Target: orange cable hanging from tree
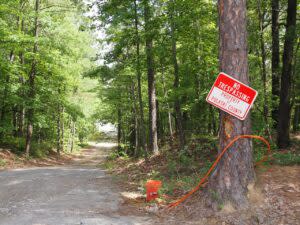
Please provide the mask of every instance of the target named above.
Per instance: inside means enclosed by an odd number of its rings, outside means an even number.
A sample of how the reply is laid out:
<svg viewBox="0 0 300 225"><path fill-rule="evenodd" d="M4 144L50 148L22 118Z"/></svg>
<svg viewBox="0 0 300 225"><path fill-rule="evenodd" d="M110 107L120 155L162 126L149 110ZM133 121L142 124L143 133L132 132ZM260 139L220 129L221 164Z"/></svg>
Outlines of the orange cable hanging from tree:
<svg viewBox="0 0 300 225"><path fill-rule="evenodd" d="M177 200L171 203L166 207L171 208L172 208L177 206L184 201L190 196L194 193L199 190L199 188L205 184L210 174L219 162L223 156L224 154L228 149L230 147L238 140L241 139L247 139L245 138L252 139L256 139L260 140L266 144L268 149L268 154L264 156L261 160L256 163L256 165L258 165L265 161L269 156L269 155L271 152L271 148L269 143L267 140L260 136L254 135L240 135L236 137L223 149L223 150L218 156L214 163L213 164L205 175L200 181L196 187L194 188Z"/></svg>

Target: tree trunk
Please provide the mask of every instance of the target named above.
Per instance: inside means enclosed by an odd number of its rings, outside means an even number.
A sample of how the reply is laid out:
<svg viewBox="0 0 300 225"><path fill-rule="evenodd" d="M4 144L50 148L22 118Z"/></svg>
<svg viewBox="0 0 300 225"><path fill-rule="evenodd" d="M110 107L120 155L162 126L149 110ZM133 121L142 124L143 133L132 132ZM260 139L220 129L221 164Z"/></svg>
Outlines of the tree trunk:
<svg viewBox="0 0 300 225"><path fill-rule="evenodd" d="M7 97L8 97L10 86L10 75L11 74L7 73L5 79L5 81L3 93L3 97L1 106L0 117L0 127L4 127L4 124L7 111L8 107ZM13 63L14 59L14 53L15 52L11 51L9 57L9 62L12 63ZM4 133L2 130L0 133L0 140L2 140Z"/></svg>
<svg viewBox="0 0 300 225"><path fill-rule="evenodd" d="M69 116L68 118L68 128L69 130L67 142L67 149L68 151L71 147L72 133L72 120Z"/></svg>
<svg viewBox="0 0 300 225"><path fill-rule="evenodd" d="M160 112L160 106L158 100L156 100L157 119L157 133L159 138L157 139L161 142L163 139L164 131L163 133L163 128L162 119L160 115L161 115Z"/></svg>
<svg viewBox="0 0 300 225"><path fill-rule="evenodd" d="M34 108L34 104L33 102L35 98L35 82L37 62L36 56L34 56L34 58L31 66L31 70L29 76L28 84L29 86L28 97L29 101L27 115L27 132L25 150L26 156L29 156L31 145L33 130L33 124ZM40 0L36 0L35 3L35 10L36 16L35 14L34 31L34 39L35 37L33 52L35 54L38 52L38 45L39 25L39 18Z"/></svg>
<svg viewBox="0 0 300 225"><path fill-rule="evenodd" d="M70 149L71 153L73 152L75 139L76 125L76 124L73 120L72 122L72 132L71 130L72 134L71 147Z"/></svg>
<svg viewBox="0 0 300 225"><path fill-rule="evenodd" d="M63 105L61 108L61 123L60 121L61 129L61 137L60 144L62 153L64 150L64 132L65 134L64 125L64 112L65 110Z"/></svg>
<svg viewBox="0 0 300 225"><path fill-rule="evenodd" d="M263 24L264 26L265 9L262 9L263 7L261 0L259 0L258 3L258 13L259 21L260 37L261 57L261 73L263 84L263 89L264 107L263 105L264 118L267 125L268 123L268 111L267 92L266 88L267 89L266 85L267 81L266 62L266 54L264 36L264 31Z"/></svg>
<svg viewBox="0 0 300 225"><path fill-rule="evenodd" d="M293 132L295 132L296 133L299 129L300 117L299 119L300 115L300 103L299 103L295 105L294 113L293 126Z"/></svg>
<svg viewBox="0 0 300 225"><path fill-rule="evenodd" d="M174 72L174 81L175 99L174 106L176 117L177 126L179 135L179 140L180 148L183 149L185 144L185 137L183 127L183 123L180 100L178 96L179 82L179 68L177 60L177 48L176 43L175 30L174 11L174 0L172 0L171 3L171 9L172 7L170 14L171 30L172 50L172 57Z"/></svg>
<svg viewBox="0 0 300 225"><path fill-rule="evenodd" d="M147 157L146 138L146 134L144 117L144 113L143 109L144 109L142 97L141 82L141 74L140 55L140 37L138 27L139 21L137 11L138 13L137 4L137 0L134 0L135 12L135 29L136 49L136 63L137 83L137 90L139 106L139 137L140 145L144 152L145 157Z"/></svg>
<svg viewBox="0 0 300 225"><path fill-rule="evenodd" d="M18 113L17 108L18 107L14 106L12 108L12 115L13 131L13 137L17 137L18 136L17 129L18 129L17 126L17 111Z"/></svg>
<svg viewBox="0 0 300 225"><path fill-rule="evenodd" d="M265 19L266 9L261 0L259 0L258 3L258 11L260 35L260 47L261 53L260 51L261 59L261 67L260 65L261 71L261 75L263 83L263 97L264 101L263 108L263 114L265 125L265 131L272 141L272 137L269 125L268 115L269 113L268 105L267 88L267 78L266 59L267 59L266 54L265 44L264 37L264 25Z"/></svg>
<svg viewBox="0 0 300 225"><path fill-rule="evenodd" d="M134 156L137 157L139 156L141 147L140 146L140 136L139 132L140 132L139 124L137 114L137 112L135 112L134 117L134 124L135 140L135 149Z"/></svg>
<svg viewBox="0 0 300 225"><path fill-rule="evenodd" d="M61 145L61 106L58 107L57 123L57 154L60 155Z"/></svg>
<svg viewBox="0 0 300 225"><path fill-rule="evenodd" d="M23 106L24 105L20 105L20 108L18 114L18 137L23 137L24 121L25 114L25 110Z"/></svg>
<svg viewBox="0 0 300 225"><path fill-rule="evenodd" d="M230 204L234 207L244 208L248 206L247 191L248 193L248 185L254 182L255 175L254 171L252 155L252 142L248 139L242 139L235 143L224 155L217 168L209 180L209 189L211 202L213 202L213 206L220 204ZM249 84L248 73L247 43L246 20L246 0L234 1L236 0L219 0L219 18L220 40L220 50L219 54L220 66L220 70L232 76L236 79L246 84ZM239 135L247 134L251 134L251 125L249 114L246 119L242 121L222 111L220 113L220 124L219 141L220 145L219 154L232 139Z"/></svg>
<svg viewBox="0 0 300 225"><path fill-rule="evenodd" d="M272 109L272 118L274 122L274 126L276 129L278 122L278 103L280 92L280 57L279 36L279 0L272 0Z"/></svg>
<svg viewBox="0 0 300 225"><path fill-rule="evenodd" d="M121 118L122 120L121 116L122 117L121 113L121 109L119 107L118 110L118 125L117 132L117 136L118 150L122 149L121 148L121 133L122 129L121 124Z"/></svg>
<svg viewBox="0 0 300 225"><path fill-rule="evenodd" d="M132 126L130 138L131 146L134 147L134 152L133 154L136 158L140 152L140 148L141 148L139 140L139 127L138 116L138 112L137 101L135 91L135 84L136 83L132 82L131 86L131 90L132 108L132 116L131 114L132 120Z"/></svg>
<svg viewBox="0 0 300 225"><path fill-rule="evenodd" d="M171 139L173 139L173 129L171 112L169 102L168 104L168 99L167 99L168 97L166 87L165 80L165 76L163 63L161 63L162 73L162 80L164 96L164 100L166 101L168 116L168 121L170 136Z"/></svg>
<svg viewBox="0 0 300 225"><path fill-rule="evenodd" d="M294 56L295 60L294 61L293 70L292 77L293 75L292 84L293 82L292 91L292 102L291 107L295 106L294 107L294 111L293 126L293 132L297 132L299 129L300 105L300 99L297 95L299 90L300 90L300 82L298 81L297 80L297 73L296 75L297 69L296 71L298 61L300 57L297 58L298 51L300 47L300 39L298 39L298 41ZM300 78L299 76L298 80Z"/></svg>
<svg viewBox="0 0 300 225"><path fill-rule="evenodd" d="M278 130L277 144L279 148L287 148L290 144L290 119L291 109L290 104L291 92L291 88L293 57L293 52L295 40L296 32L296 22L297 4L297 0L288 0L287 18L285 39L283 57L283 64L281 80L280 98L279 109L278 126Z"/></svg>
<svg viewBox="0 0 300 225"><path fill-rule="evenodd" d="M166 138L165 131L165 119L163 109L163 107L160 112L159 107L160 107L159 105L157 106L158 110L158 134L161 145L164 145L165 143L165 136ZM158 101L157 102L158 104Z"/></svg>
<svg viewBox="0 0 300 225"><path fill-rule="evenodd" d="M152 25L150 19L151 19L151 15L149 3L149 0L143 0L144 6L145 29L146 49L147 66L148 82L148 86L149 108L149 150L155 154L158 154L159 150L158 149L157 124L157 120L156 99L155 76L154 67L153 44L153 30Z"/></svg>
<svg viewBox="0 0 300 225"><path fill-rule="evenodd" d="M21 102L18 107L18 137L23 137L24 135L24 127L25 109L24 104L25 103ZM25 64L24 54L22 50L19 52L19 56L20 64L23 65ZM24 22L24 18L22 16L21 23L19 23L19 29L20 33L25 31L24 30L25 26ZM19 97L22 99L26 96L25 95L23 88L20 88L20 89L18 92ZM19 81L21 85L21 86L25 85L25 80L22 74L20 74L19 77ZM24 1L22 0L20 2L20 12L23 13Z"/></svg>

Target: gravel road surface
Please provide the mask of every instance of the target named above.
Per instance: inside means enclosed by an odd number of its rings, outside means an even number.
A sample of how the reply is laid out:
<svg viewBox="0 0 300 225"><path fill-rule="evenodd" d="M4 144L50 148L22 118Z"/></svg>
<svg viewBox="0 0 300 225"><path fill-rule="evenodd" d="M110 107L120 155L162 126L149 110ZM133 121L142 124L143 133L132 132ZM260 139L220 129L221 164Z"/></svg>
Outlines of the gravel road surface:
<svg viewBox="0 0 300 225"><path fill-rule="evenodd" d="M118 189L109 176L104 173L106 172L96 166L111 149L112 145L108 143L98 143L88 150L84 152L83 156L77 158L71 165L55 167L48 167L10 170L0 172L0 225L109 225L125 225L152 224L149 217L124 216L119 213L122 200Z"/></svg>

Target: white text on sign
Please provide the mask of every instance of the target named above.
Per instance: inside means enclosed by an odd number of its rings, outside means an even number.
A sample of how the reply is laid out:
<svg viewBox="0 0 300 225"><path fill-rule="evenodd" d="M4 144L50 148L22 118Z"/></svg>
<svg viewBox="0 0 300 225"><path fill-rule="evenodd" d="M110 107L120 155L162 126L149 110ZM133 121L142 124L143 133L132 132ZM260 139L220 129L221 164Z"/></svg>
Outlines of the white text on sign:
<svg viewBox="0 0 300 225"><path fill-rule="evenodd" d="M232 115L242 120L245 119L257 95L257 93L255 90L224 73L220 73L208 95L206 100L211 104Z"/></svg>

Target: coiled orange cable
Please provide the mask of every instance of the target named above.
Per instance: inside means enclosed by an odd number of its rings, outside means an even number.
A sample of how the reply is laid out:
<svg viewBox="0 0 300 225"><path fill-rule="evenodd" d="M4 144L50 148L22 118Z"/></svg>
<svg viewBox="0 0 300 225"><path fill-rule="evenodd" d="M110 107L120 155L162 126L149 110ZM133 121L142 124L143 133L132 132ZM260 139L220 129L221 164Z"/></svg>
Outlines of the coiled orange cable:
<svg viewBox="0 0 300 225"><path fill-rule="evenodd" d="M261 160L256 163L256 165L258 165L265 161L269 156L271 152L271 148L269 142L265 139L262 137L255 135L240 135L236 137L223 149L223 150L218 156L214 163L213 164L205 175L200 181L196 187L191 190L186 194L177 200L171 203L166 207L171 208L172 208L177 206L184 201L190 196L194 193L199 190L200 187L207 183L206 181L208 178L210 174L219 162L224 154L228 149L230 147L234 144L237 140L245 138L256 139L260 140L266 144L268 149L268 154L264 156Z"/></svg>

